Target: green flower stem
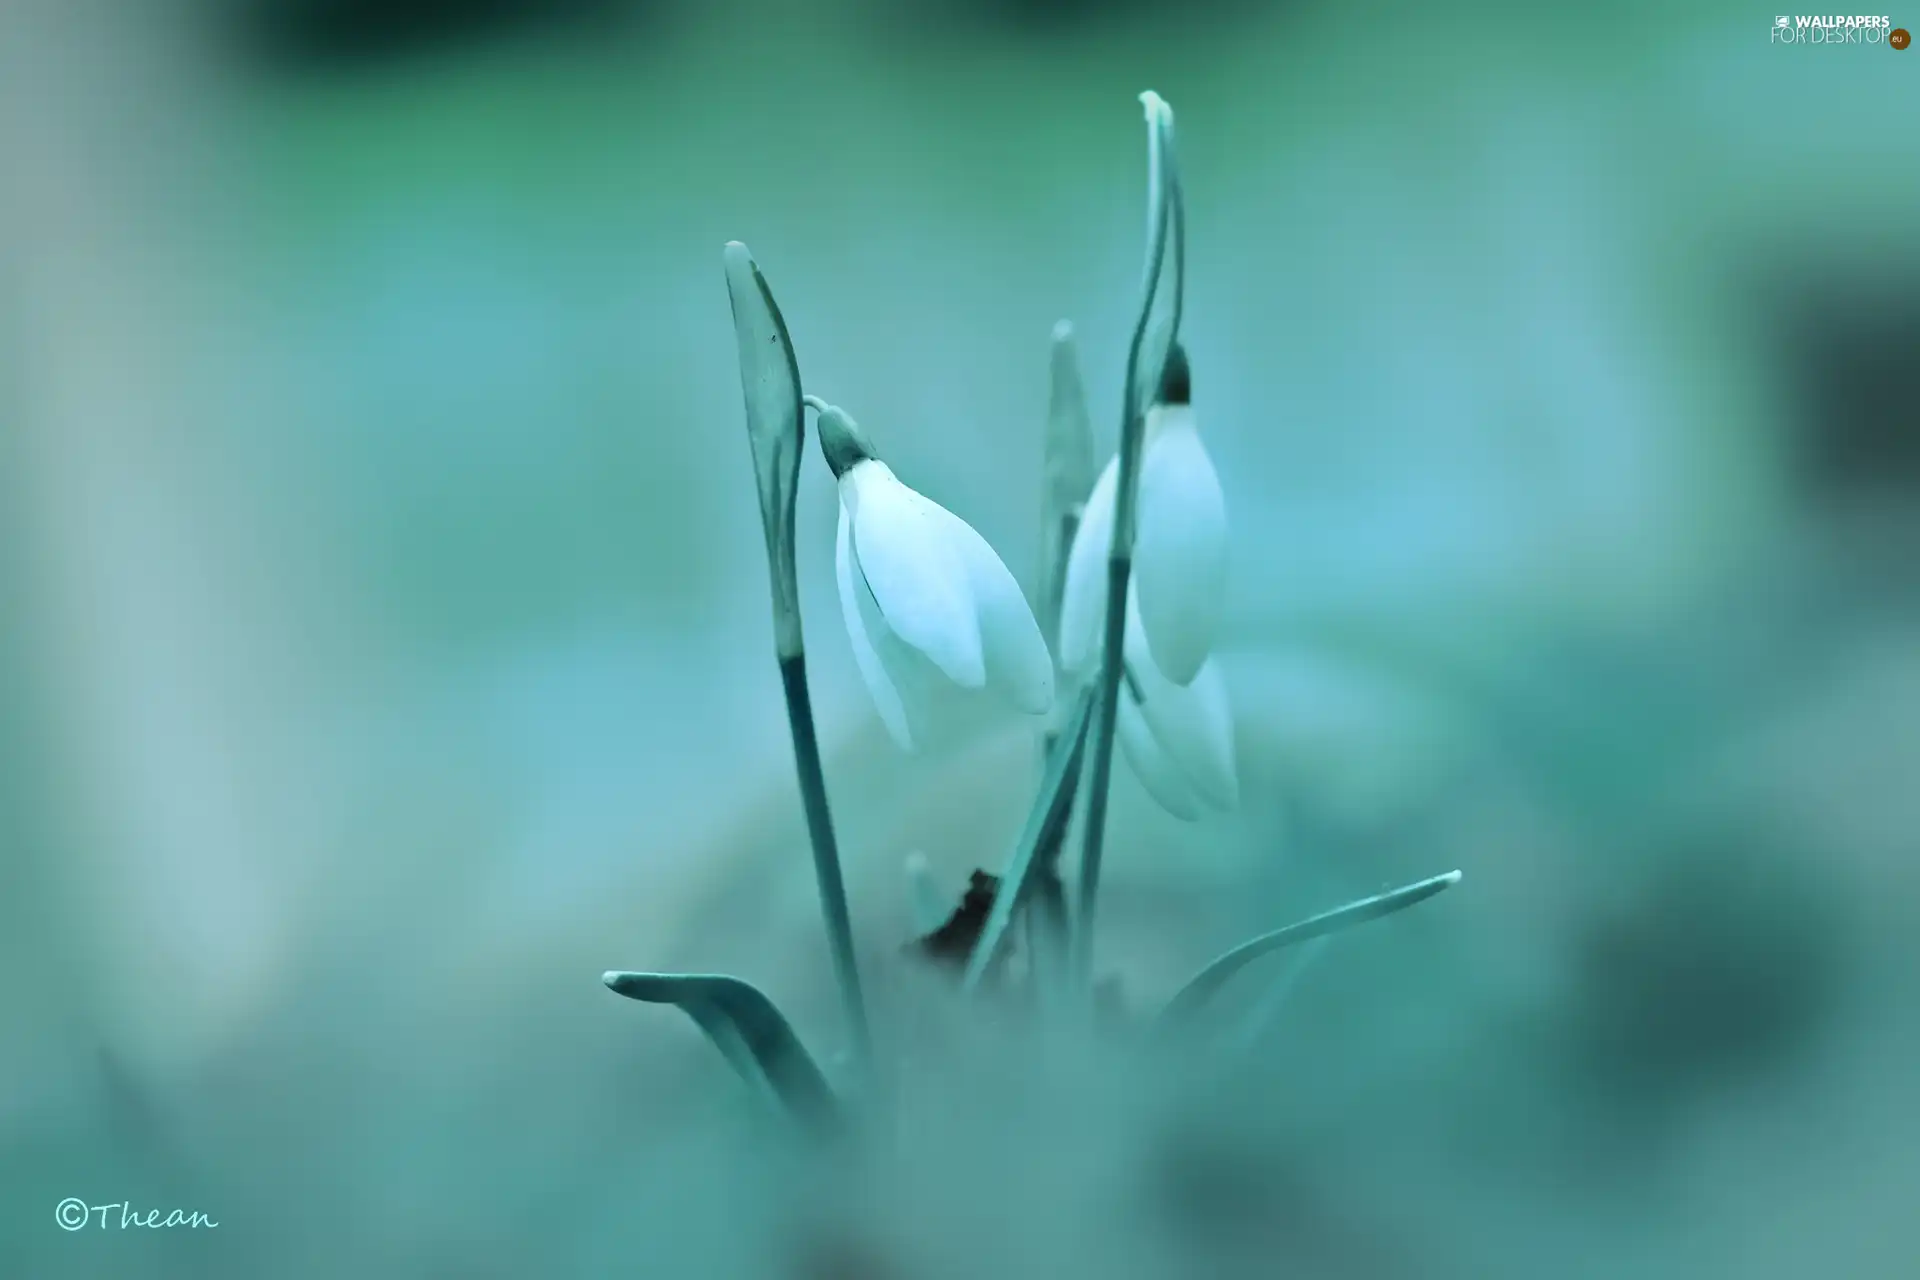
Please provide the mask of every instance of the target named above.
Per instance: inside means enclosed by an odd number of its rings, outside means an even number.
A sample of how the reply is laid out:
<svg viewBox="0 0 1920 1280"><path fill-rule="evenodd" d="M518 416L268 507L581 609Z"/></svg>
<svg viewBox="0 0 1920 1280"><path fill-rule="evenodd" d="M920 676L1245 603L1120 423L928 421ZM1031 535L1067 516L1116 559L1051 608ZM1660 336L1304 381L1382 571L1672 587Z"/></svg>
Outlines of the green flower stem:
<svg viewBox="0 0 1920 1280"><path fill-rule="evenodd" d="M1087 499L1097 480L1094 441L1072 323L1062 318L1054 327L1050 339L1050 393L1044 441L1041 511L1041 553L1036 618L1054 655L1057 687L1065 688L1066 680L1057 663L1067 564ZM1070 823L1062 821L1039 848L1025 924L1035 987L1051 998L1056 988L1067 985L1069 907L1058 865ZM1043 779L1060 736L1061 720L1051 717L1040 735L1039 771ZM1077 771L1068 778L1069 807L1080 780Z"/></svg>
<svg viewBox="0 0 1920 1280"><path fill-rule="evenodd" d="M1040 869L1040 850L1051 845L1056 847L1070 815L1073 799L1072 779L1077 775L1091 713L1091 691L1083 690L1055 750L1027 821L995 895L993 907L972 952L963 981L963 989L971 992L980 986L1018 909L1026 902L1036 871Z"/></svg>
<svg viewBox="0 0 1920 1280"><path fill-rule="evenodd" d="M1168 323L1169 343L1177 337L1184 314L1186 263L1186 217L1183 184L1179 176L1177 150L1174 141L1174 121L1169 109L1163 116L1165 144L1164 162L1170 211L1173 266L1170 314ZM1160 369L1154 369L1153 373L1157 382Z"/></svg>
<svg viewBox="0 0 1920 1280"><path fill-rule="evenodd" d="M1125 375L1114 523L1109 557L1104 639L1096 689L1077 921L1073 938L1075 976L1084 989L1091 991L1092 944L1104 844L1116 713L1123 661L1124 623L1135 533L1138 484L1144 429L1139 380L1142 350L1150 324L1167 249L1171 205L1165 160L1171 137L1171 111L1155 94L1144 94L1149 124L1149 231L1141 305L1130 343ZM1169 330L1169 345L1178 335Z"/></svg>
<svg viewBox="0 0 1920 1280"><path fill-rule="evenodd" d="M1038 846L1028 894L1028 907L1025 917L1029 958L1036 995L1045 1002L1057 1003L1070 987L1069 974L1071 920L1065 884L1060 871L1060 857L1068 836L1081 778L1080 766L1084 755L1084 738L1081 758L1076 758L1062 785L1062 806L1058 820L1046 829ZM1058 749L1059 733L1049 733L1045 740L1049 753Z"/></svg>
<svg viewBox="0 0 1920 1280"><path fill-rule="evenodd" d="M871 1036L854 947L848 900L829 807L806 674L803 651L780 658L780 668L795 752L796 766L835 974L845 1010L854 1061L869 1087L876 1085Z"/></svg>
<svg viewBox="0 0 1920 1280"><path fill-rule="evenodd" d="M1123 644L1123 616L1110 603L1106 620L1103 655L1097 679L1087 804L1084 821L1081 872L1076 918L1072 937L1075 979L1086 989L1091 990L1092 946L1111 778L1115 721L1122 663L1118 660ZM1107 565L1110 600L1125 601L1131 572L1131 553L1119 551L1116 524L1116 548ZM1123 494L1132 479L1123 460L1121 483Z"/></svg>

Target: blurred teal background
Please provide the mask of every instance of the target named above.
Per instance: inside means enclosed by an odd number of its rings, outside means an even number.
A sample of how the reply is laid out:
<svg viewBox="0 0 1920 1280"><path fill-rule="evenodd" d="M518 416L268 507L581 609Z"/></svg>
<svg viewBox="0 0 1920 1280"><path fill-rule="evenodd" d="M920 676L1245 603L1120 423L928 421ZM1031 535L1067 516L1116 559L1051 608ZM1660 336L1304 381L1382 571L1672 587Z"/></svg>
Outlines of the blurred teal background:
<svg viewBox="0 0 1920 1280"><path fill-rule="evenodd" d="M763 1264L721 1257L736 1101L715 1055L672 1013L624 1004L597 983L606 967L718 969L762 980L824 1055L837 1031L772 655L763 557L718 250L745 239L782 301L809 388L851 409L904 478L968 519L1034 583L1049 327L1071 317L1109 451L1143 232L1141 88L1175 104L1191 222L1188 332L1199 407L1234 522L1226 672L1240 717L1243 811L1196 828L1165 818L1120 768L1103 962L1146 1004L1247 931L1455 865L1461 889L1331 947L1299 987L1239 1133L1285 1175L1245 1174L1217 1197L1243 1220L1091 1270L1110 1204L1040 1200L1090 1252L1008 1256L995 1275L1897 1277L1915 1267L1920 831L1920 244L1920 52L1770 45L1771 12L1715 2L1679 7L974 0L574 0L528 3L14 0L0 16L0 1264L5 1276L723 1275ZM879 965L909 933L899 860L919 847L952 887L1005 855L1033 776L1022 726L938 759L894 756L853 670L831 585L832 485L813 456L801 476L801 574L814 684L861 939ZM60 1232L50 1218L62 1197L206 1210L218 1232ZM937 1250L900 1276L989 1274Z"/></svg>

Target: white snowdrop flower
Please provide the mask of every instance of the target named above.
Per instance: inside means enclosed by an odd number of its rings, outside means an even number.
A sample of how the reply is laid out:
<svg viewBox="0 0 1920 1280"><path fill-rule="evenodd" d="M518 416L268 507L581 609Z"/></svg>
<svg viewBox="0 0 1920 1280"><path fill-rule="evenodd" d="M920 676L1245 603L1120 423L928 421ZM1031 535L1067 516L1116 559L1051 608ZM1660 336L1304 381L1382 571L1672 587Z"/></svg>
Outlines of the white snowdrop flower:
<svg viewBox="0 0 1920 1280"><path fill-rule="evenodd" d="M1186 821L1198 820L1207 810L1228 811L1238 806L1238 788L1233 719L1226 687L1216 659L1208 656L1189 685L1175 684L1159 671L1149 655L1136 591L1129 591L1124 667L1115 731L1130 767L1152 797L1168 812Z"/></svg>
<svg viewBox="0 0 1920 1280"><path fill-rule="evenodd" d="M1172 344L1157 393L1146 414L1132 577L1151 662L1175 685L1186 686L1197 677L1211 650L1222 612L1225 582L1226 514L1222 487L1198 432L1192 403L1190 367L1183 347ZM1068 562L1060 634L1062 669L1078 674L1099 656L1107 593L1107 564L1113 530L1118 471L1117 456L1102 472L1085 507Z"/></svg>
<svg viewBox="0 0 1920 1280"><path fill-rule="evenodd" d="M970 525L899 480L846 412L808 397L816 409L822 450L837 479L841 505L836 548L836 570L842 608L858 669L891 736L903 750L916 750L958 706L978 705L981 694L1030 715L1046 714L1054 702L1052 658L1026 599L1003 561Z"/></svg>

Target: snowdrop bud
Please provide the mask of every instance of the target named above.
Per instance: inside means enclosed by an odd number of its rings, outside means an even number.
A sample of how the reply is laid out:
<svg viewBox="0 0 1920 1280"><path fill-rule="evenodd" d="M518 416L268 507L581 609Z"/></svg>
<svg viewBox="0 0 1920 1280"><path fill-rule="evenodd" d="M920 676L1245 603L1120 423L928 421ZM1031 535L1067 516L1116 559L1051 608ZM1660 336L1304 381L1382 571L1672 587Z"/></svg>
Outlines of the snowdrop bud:
<svg viewBox="0 0 1920 1280"><path fill-rule="evenodd" d="M722 254L735 329L746 416L769 559L777 651L782 659L798 656L803 649L794 552L794 518L799 467L804 441L800 377L790 337L772 293L745 244L729 241Z"/></svg>
<svg viewBox="0 0 1920 1280"><path fill-rule="evenodd" d="M821 418L823 450L836 471L842 507L836 541L836 573L843 613L858 669L891 736L904 750L916 749L955 694L989 693L996 701L1028 714L1043 715L1053 704L1054 680L1051 657L1027 601L1002 560L969 524L900 481L843 411L815 402Z"/></svg>

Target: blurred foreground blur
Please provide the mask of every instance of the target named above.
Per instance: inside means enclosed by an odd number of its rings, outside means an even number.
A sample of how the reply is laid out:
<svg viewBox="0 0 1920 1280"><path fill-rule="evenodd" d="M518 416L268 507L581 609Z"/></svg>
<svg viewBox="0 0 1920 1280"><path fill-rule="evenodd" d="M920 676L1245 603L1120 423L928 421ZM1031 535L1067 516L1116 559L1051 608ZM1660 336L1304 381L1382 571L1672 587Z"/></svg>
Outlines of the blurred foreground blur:
<svg viewBox="0 0 1920 1280"><path fill-rule="evenodd" d="M607 967L718 970L761 981L825 1058L838 1030L779 696L719 245L744 238L780 296L809 386L855 412L906 479L955 509L1032 580L1049 326L1076 322L1104 448L1110 448L1142 234L1141 88L1178 109L1191 224L1188 345L1234 528L1227 673L1241 721L1242 812L1199 827L1173 823L1118 766L1101 962L1147 1007L1231 941L1357 894L1458 866L1467 881L1432 904L1336 940L1305 974L1274 1040L1196 1116L1149 1119L1095 1079L1032 1099L955 1063L950 1114L931 1075L924 1133L962 1141L952 1163L853 1198L899 1276L1894 1277L1913 1271L1920 1148L1910 1097L1920 1039L1920 573L1920 174L1898 151L1920 103L1920 52L1770 45L1767 14L1713 2L1667 13L1208 1L1185 7L1055 0L569 0L565 3L16 0L0 20L0 1276L852 1275L852 1263L775 1264L783 1244L746 1226L759 1184L733 1079L684 1018L613 998L597 981ZM1033 780L1033 744L1017 727L940 759L896 756L854 675L832 588L833 493L817 458L801 479L802 585L832 798L871 971L910 935L900 859L922 848L951 889L1005 856ZM217 1231L60 1230L62 1198L207 1212ZM1013 1146L979 1114L1032 1103Z"/></svg>

